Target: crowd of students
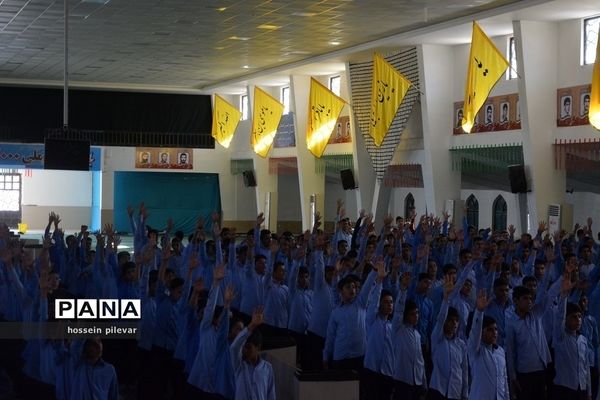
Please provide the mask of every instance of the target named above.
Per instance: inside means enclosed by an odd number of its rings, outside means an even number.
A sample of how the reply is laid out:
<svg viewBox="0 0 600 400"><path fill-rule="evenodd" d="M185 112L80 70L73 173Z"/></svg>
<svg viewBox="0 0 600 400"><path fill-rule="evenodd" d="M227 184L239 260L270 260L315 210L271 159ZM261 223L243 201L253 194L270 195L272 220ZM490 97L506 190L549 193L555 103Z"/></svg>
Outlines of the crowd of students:
<svg viewBox="0 0 600 400"><path fill-rule="evenodd" d="M0 341L0 379L10 383L15 398L75 400L132 398L147 399L276 399L274 367L260 356L263 338L286 336L296 340L298 367L303 370L352 369L360 374L360 399L470 399L477 400L596 399L598 394L598 331L596 320L600 317L599 248L592 235L592 219L570 232L549 232L541 221L535 237L525 233L516 239L514 227L498 233L449 222L449 214L408 219L384 217L380 231L375 231L373 218L362 211L352 226L339 201L335 232L326 235L321 229L321 218L317 213L313 230L296 236L287 231L277 235L261 228L265 217L258 215L255 228L238 238L234 229L221 228L218 214L214 214L204 230L204 221L198 221L196 231L185 240L182 232L171 233L173 223L168 221L163 234L147 226L148 212L142 203L138 213L128 208L134 239L134 255L117 249L121 238L109 224L93 240L85 225L78 234L64 237L59 216L51 212L40 255L34 259L4 225L0 229L0 320L4 322L53 321L55 298L101 298L140 299L143 308L137 340L88 340L12 339Z"/></svg>

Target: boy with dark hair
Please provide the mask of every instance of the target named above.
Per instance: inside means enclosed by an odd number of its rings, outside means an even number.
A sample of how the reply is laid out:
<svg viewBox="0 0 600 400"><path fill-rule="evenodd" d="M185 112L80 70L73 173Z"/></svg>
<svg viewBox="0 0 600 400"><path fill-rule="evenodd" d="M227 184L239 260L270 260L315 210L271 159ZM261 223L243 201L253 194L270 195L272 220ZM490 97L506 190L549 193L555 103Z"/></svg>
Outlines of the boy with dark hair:
<svg viewBox="0 0 600 400"><path fill-rule="evenodd" d="M497 346L497 330L496 323L493 318L484 316L484 312L490 301L486 295L485 290L480 290L476 302L476 309L473 315L473 325L469 335L467 346L472 377L469 399L486 400L507 400L511 398L509 392L506 371L506 356L502 347Z"/></svg>
<svg viewBox="0 0 600 400"><path fill-rule="evenodd" d="M444 277L444 298L431 338L433 369L428 396L428 400L462 399L466 399L468 394L468 368L466 348L466 344L458 335L459 315L456 309L449 307L448 299L454 288L454 283L449 275Z"/></svg>
<svg viewBox="0 0 600 400"><path fill-rule="evenodd" d="M326 365L330 362L333 369L352 369L362 371L366 344L365 316L369 295L375 282L375 278L381 274L385 277L385 270L383 266L378 273L371 272L367 280L358 294L356 279L350 275L342 279L338 284L338 289L341 293L341 304L332 311L328 324L325 347L323 354L323 360Z"/></svg>
<svg viewBox="0 0 600 400"><path fill-rule="evenodd" d="M250 324L238 334L230 347L230 351L234 369L236 387L235 400L257 399L272 400L276 400L274 376L272 365L260 357L260 352L262 345L262 337L260 333L256 328L263 322L263 311L261 306L254 311Z"/></svg>
<svg viewBox="0 0 600 400"><path fill-rule="evenodd" d="M407 290L410 279L410 274L406 273L402 276L400 291L395 306L393 322L394 342L394 400L406 399L411 400L417 400L426 386L425 368L421 344L421 338L417 328L419 316L419 311L417 305L413 302L407 299Z"/></svg>
<svg viewBox="0 0 600 400"><path fill-rule="evenodd" d="M363 371L364 395L366 400L390 399L393 389L393 373L394 363L392 323L390 319L392 315L394 302L391 292L382 289L383 278L378 277L375 288L371 291L366 318L367 340ZM384 262L380 261L376 266L377 270L385 269Z"/></svg>
<svg viewBox="0 0 600 400"><path fill-rule="evenodd" d="M544 400L546 396L546 369L551 360L547 339L543 327L542 318L546 310L547 299L552 296L542 287L538 287L534 302L534 295L531 290L523 286L514 287L513 296L515 303L515 316L506 320L506 343L508 371L512 387L519 400ZM523 352L522 349L529 349Z"/></svg>
<svg viewBox="0 0 600 400"><path fill-rule="evenodd" d="M556 399L574 399L588 400L592 398L588 342L586 338L579 333L582 323L582 312L578 305L573 303L567 303L567 297L576 284L571 281L570 273L566 272L562 279L560 287L560 301L555 313L553 332L553 345L555 353L555 359L556 375L554 379L554 395Z"/></svg>
<svg viewBox="0 0 600 400"><path fill-rule="evenodd" d="M494 282L493 286L494 290L494 296L489 305L485 311L485 315L492 317L496 321L498 332L498 337L497 341L498 345L503 346L506 334L505 318L505 314L510 305L509 296L509 285L508 281L502 278L498 278Z"/></svg>

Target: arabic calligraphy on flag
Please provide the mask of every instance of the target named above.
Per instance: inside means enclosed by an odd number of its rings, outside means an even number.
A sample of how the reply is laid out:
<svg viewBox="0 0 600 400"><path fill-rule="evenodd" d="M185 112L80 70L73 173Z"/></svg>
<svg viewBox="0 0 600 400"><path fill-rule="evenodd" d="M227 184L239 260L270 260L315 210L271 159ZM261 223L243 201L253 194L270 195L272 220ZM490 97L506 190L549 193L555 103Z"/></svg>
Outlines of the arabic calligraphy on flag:
<svg viewBox="0 0 600 400"><path fill-rule="evenodd" d="M371 121L369 133L373 139L376 146L380 147L406 94L412 83L407 79L391 65L380 55L375 52L373 63L373 72L371 102Z"/></svg>
<svg viewBox="0 0 600 400"><path fill-rule="evenodd" d="M465 90L464 105L464 111L462 127L465 132L470 133L472 129L477 114L479 110L486 101L490 92L500 78L508 68L509 64L504 56L481 29L474 20L473 25L472 39L469 58Z"/></svg>
<svg viewBox="0 0 600 400"><path fill-rule="evenodd" d="M221 97L219 95L215 95L215 102L213 114L212 133L212 137L220 144L224 147L228 148L233 137L241 116L241 112Z"/></svg>
<svg viewBox="0 0 600 400"><path fill-rule="evenodd" d="M315 157L320 158L323 154L335 126L338 118L346 102L316 80L311 77L311 82L309 98L308 125L306 140L307 148Z"/></svg>
<svg viewBox="0 0 600 400"><path fill-rule="evenodd" d="M251 138L251 144L254 151L263 158L266 157L272 145L284 108L282 104L274 98L259 88L255 86L254 97L254 103Z"/></svg>

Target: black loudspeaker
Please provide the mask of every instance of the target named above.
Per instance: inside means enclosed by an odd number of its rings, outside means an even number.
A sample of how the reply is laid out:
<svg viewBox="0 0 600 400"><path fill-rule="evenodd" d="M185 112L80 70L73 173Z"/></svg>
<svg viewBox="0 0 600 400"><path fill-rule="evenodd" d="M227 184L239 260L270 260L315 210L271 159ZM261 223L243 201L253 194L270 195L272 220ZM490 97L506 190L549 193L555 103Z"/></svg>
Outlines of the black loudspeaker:
<svg viewBox="0 0 600 400"><path fill-rule="evenodd" d="M61 170L70 170L89 171L90 167L90 142L81 140L50 139L46 139L44 153L44 169Z"/></svg>
<svg viewBox="0 0 600 400"><path fill-rule="evenodd" d="M254 174L255 173L251 170L245 170L247 171L243 171L244 186L248 187L256 187L256 182Z"/></svg>
<svg viewBox="0 0 600 400"><path fill-rule="evenodd" d="M345 190L357 189L354 178L352 169L346 169L340 171L340 175L344 191Z"/></svg>
<svg viewBox="0 0 600 400"><path fill-rule="evenodd" d="M524 167L524 165L512 165L508 167L509 174L509 178L511 190L512 193L523 193L527 192L527 185Z"/></svg>

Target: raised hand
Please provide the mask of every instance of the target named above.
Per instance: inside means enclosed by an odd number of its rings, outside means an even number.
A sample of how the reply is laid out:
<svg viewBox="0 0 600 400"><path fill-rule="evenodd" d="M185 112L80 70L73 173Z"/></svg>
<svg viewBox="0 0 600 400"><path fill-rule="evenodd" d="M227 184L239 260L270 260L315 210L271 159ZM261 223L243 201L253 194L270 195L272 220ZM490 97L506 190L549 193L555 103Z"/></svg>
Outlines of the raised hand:
<svg viewBox="0 0 600 400"><path fill-rule="evenodd" d="M218 282L222 281L225 277L226 273L225 265L221 263L221 265L215 267L213 271L213 277L214 281L218 283Z"/></svg>
<svg viewBox="0 0 600 400"><path fill-rule="evenodd" d="M230 305L233 301L235 297L235 291L233 286L231 285L230 285L225 289L224 298L224 304L226 307Z"/></svg>
<svg viewBox="0 0 600 400"><path fill-rule="evenodd" d="M317 231L320 227L322 223L322 218L320 214L321 213L317 211L315 214L314 219L315 220L313 229Z"/></svg>
<svg viewBox="0 0 600 400"><path fill-rule="evenodd" d="M538 226L538 232L541 233L545 231L547 227L546 222L542 220L540 220Z"/></svg>
<svg viewBox="0 0 600 400"><path fill-rule="evenodd" d="M213 221L212 230L213 234L213 238L216 240L221 237L222 228L220 227L218 221Z"/></svg>
<svg viewBox="0 0 600 400"><path fill-rule="evenodd" d="M129 217L132 217L134 213L134 208L130 205L128 205L127 208L127 213Z"/></svg>
<svg viewBox="0 0 600 400"><path fill-rule="evenodd" d="M407 271L402 274L400 281L400 285L402 290L407 290L409 286L410 282L411 276L410 272Z"/></svg>
<svg viewBox="0 0 600 400"><path fill-rule="evenodd" d="M586 222L587 222L588 229L591 231L591 227L593 223L593 219L590 217L588 217Z"/></svg>
<svg viewBox="0 0 600 400"><path fill-rule="evenodd" d="M453 290L455 285L450 275L444 275L443 290L444 295L444 299L448 299Z"/></svg>
<svg viewBox="0 0 600 400"><path fill-rule="evenodd" d="M220 217L219 213L215 212L214 211L211 215L211 219L213 223L217 223L220 222Z"/></svg>
<svg viewBox="0 0 600 400"><path fill-rule="evenodd" d="M254 310L250 324L248 326L248 331L252 331L262 324L264 319L264 308L263 306L259 306Z"/></svg>
<svg viewBox="0 0 600 400"><path fill-rule="evenodd" d="M374 267L377 271L377 279L378 283L382 283L385 278L387 275L385 264L383 257L378 257L378 258L374 266Z"/></svg>
<svg viewBox="0 0 600 400"><path fill-rule="evenodd" d="M514 236L514 235L516 231L516 230L515 226L511 224L512 225L509 225L508 229L510 236Z"/></svg>
<svg viewBox="0 0 600 400"><path fill-rule="evenodd" d="M173 220L170 216L167 220L166 225L166 232L169 233L173 230L174 224Z"/></svg>
<svg viewBox="0 0 600 400"><path fill-rule="evenodd" d="M477 309L482 312L487 308L492 299L487 297L486 290L484 289L480 289L477 296L476 305Z"/></svg>
<svg viewBox="0 0 600 400"><path fill-rule="evenodd" d="M262 212L257 216L256 221L256 226L260 228L260 225L261 227L265 220L264 212L263 214Z"/></svg>
<svg viewBox="0 0 600 400"><path fill-rule="evenodd" d="M54 223L55 229L57 229L59 224L61 221L60 216L57 214L55 214L54 219Z"/></svg>
<svg viewBox="0 0 600 400"><path fill-rule="evenodd" d="M565 272L561 280L560 291L560 293L562 297L567 297L571 291L576 285L577 283L571 281L571 275L569 272Z"/></svg>
<svg viewBox="0 0 600 400"><path fill-rule="evenodd" d="M444 221L448 221L450 217L450 214L446 211L445 210L442 214L442 215L444 219Z"/></svg>

